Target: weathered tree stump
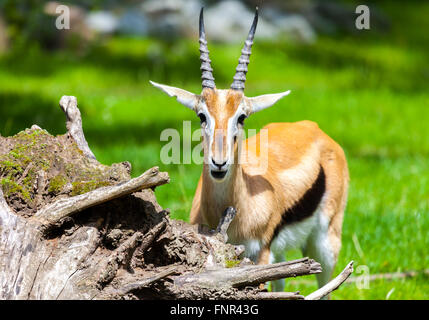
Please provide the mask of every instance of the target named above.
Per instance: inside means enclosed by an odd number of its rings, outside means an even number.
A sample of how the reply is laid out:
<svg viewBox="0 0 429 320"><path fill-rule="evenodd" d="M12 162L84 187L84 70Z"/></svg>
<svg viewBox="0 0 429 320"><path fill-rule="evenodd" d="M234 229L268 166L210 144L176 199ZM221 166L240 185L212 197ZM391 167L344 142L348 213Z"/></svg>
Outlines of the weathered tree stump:
<svg viewBox="0 0 429 320"><path fill-rule="evenodd" d="M305 299L299 292L270 293L260 289L260 284L272 280L321 272L320 264L308 258L265 266L257 266L242 256L244 248L226 243L226 231L235 214L233 207L226 210L217 230L209 230L203 226L193 226L181 221L172 220L156 201L155 188L169 182L168 174L155 167L132 179L130 175L131 165L127 162L106 166L99 163L90 149L83 134L81 117L75 97L63 96L60 105L66 116L67 133L56 137L36 126L10 137L0 137L0 299L249 299ZM340 285L352 271L351 263L339 277L307 298L320 299Z"/></svg>

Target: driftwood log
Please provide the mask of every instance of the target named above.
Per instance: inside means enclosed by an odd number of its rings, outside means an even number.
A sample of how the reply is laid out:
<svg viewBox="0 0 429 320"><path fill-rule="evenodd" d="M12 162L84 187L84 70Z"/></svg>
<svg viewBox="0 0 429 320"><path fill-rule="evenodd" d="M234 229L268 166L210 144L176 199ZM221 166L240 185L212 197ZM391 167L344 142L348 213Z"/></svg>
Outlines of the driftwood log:
<svg viewBox="0 0 429 320"><path fill-rule="evenodd" d="M12 137L0 137L0 299L305 299L319 299L324 297L346 280L352 271L352 263L342 273L324 287L305 297L296 292L268 292L259 286L267 281L322 272L319 263L307 258L264 266L256 265L242 256L244 247L227 244L226 231L236 212L232 207L225 211L217 229L209 230L204 226L193 226L183 222L170 219L168 211L161 208L155 197L154 188L169 182L168 174L154 166L135 179L130 177L131 165L127 162L106 166L99 163L87 144L82 128L82 121L75 97L65 96L60 99L60 105L66 116L67 134L54 137L36 125Z"/></svg>

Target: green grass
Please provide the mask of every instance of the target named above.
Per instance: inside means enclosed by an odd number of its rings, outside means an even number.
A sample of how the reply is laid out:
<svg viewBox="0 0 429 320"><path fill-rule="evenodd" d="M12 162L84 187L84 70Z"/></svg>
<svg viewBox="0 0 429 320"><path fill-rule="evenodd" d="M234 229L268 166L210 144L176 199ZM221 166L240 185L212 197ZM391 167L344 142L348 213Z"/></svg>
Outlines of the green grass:
<svg viewBox="0 0 429 320"><path fill-rule="evenodd" d="M356 265L368 265L371 274L412 270L421 271L428 268L429 192L429 93L427 85L429 80L429 42L427 38L429 4L420 4L418 9L408 3L386 3L382 6L392 22L391 32L385 34L375 31L364 31L354 36L320 37L315 45L263 42L256 38L245 91L248 96L291 89L292 93L275 106L246 120L247 128L259 128L272 121L296 121L306 119L316 121L323 130L342 145L347 155L351 178L349 197L343 228L343 246L335 273L339 272L352 259ZM35 48L0 58L0 131L3 136L13 134L35 123L53 133L58 134L65 132L64 117L57 104L62 94L76 95L83 115L84 128L89 144L99 160L107 164L127 160L132 163L134 177L155 164L170 173L171 184L157 189L156 193L161 206L171 208L173 218L187 220L195 188L202 168L197 165L163 165L158 157L163 144L158 140L164 128L175 128L182 132L182 120L192 120L192 129L198 128L198 119L193 113L149 85L149 79L197 92L201 91L197 41L182 41L168 44L152 39L115 38L83 55L75 55L65 52L47 54ZM429 299L429 280L427 275L414 278L389 281L383 280L371 282L370 289L357 289L355 284L347 284L332 295L332 299L385 299L390 291L389 299ZM230 87L241 45L223 45L209 43L217 87ZM315 281L311 284L299 283L287 284L287 290L300 290L305 294L316 288ZM291 252L286 257L299 258L299 252Z"/></svg>

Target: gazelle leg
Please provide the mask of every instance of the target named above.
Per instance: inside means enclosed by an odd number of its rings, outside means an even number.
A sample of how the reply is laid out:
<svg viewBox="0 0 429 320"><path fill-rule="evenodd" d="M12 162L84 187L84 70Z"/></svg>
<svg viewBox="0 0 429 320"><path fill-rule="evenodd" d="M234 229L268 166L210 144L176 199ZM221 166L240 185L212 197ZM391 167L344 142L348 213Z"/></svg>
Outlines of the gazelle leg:
<svg viewBox="0 0 429 320"><path fill-rule="evenodd" d="M260 250L258 260L258 264L269 264L270 256L270 246L265 246ZM265 288L265 284L260 284L260 288L263 289Z"/></svg>
<svg viewBox="0 0 429 320"><path fill-rule="evenodd" d="M315 260L321 264L322 269L322 273L316 274L319 288L323 286L330 281L337 261L340 245L335 245L334 241L340 243L340 240L334 238L331 233L330 237L328 222L323 220L323 215L322 218L322 222L319 228L315 228L306 243L305 248L303 248L303 254Z"/></svg>
<svg viewBox="0 0 429 320"><path fill-rule="evenodd" d="M270 256L270 248L269 246L265 246L260 250L258 260L258 264L269 264Z"/></svg>

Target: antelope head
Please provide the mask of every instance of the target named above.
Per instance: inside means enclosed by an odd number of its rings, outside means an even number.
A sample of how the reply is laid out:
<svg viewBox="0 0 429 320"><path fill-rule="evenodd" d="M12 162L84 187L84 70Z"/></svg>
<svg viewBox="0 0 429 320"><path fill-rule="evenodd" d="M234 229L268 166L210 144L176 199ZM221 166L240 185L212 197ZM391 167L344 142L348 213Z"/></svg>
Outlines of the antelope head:
<svg viewBox="0 0 429 320"><path fill-rule="evenodd" d="M290 91L280 93L263 95L255 97L245 97L244 92L245 84L251 50L258 20L258 9L256 8L254 19L240 56L233 82L229 89L217 89L214 81L204 27L203 9L201 9L199 21L199 32L200 54L202 77L202 92L198 95L179 88L160 84L150 81L151 84L160 89L172 97L176 97L178 102L195 112L200 119L204 146L204 158L210 172L210 176L216 181L223 181L230 170L231 164L236 163L238 144L242 142L241 134L245 119L252 114L274 105L280 99L290 93Z"/></svg>

